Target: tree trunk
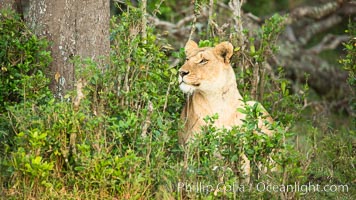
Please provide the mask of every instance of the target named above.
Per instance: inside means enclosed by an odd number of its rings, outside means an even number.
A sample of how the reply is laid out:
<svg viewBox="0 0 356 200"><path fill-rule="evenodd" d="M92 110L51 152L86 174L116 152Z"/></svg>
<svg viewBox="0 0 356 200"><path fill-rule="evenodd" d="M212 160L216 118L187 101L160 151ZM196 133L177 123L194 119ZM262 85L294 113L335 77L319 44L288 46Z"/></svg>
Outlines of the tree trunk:
<svg viewBox="0 0 356 200"><path fill-rule="evenodd" d="M11 7L13 7L14 1L15 0L0 0L0 8Z"/></svg>
<svg viewBox="0 0 356 200"><path fill-rule="evenodd" d="M82 1L70 0L29 0L28 13L25 13L25 19L29 26L35 31L36 35L47 37L51 43L50 49L53 57L53 61L50 67L50 75L52 79L51 87L54 92L56 97L63 99L65 92L73 88L75 81L74 71L75 73L74 64L70 60L76 56L83 58L91 58L98 63L101 68L104 66L107 60L100 60L100 56L108 57L110 48L109 37L109 23L110 13L109 0L86 0Z"/></svg>
<svg viewBox="0 0 356 200"><path fill-rule="evenodd" d="M15 10L20 14L22 14L21 0L0 0L0 9L5 8L11 8Z"/></svg>

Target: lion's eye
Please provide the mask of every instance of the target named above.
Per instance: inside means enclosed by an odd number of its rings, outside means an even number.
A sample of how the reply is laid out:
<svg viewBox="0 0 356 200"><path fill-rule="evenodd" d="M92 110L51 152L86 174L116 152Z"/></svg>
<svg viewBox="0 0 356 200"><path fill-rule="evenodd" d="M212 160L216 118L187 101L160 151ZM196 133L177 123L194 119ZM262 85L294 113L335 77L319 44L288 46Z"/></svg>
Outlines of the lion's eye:
<svg viewBox="0 0 356 200"><path fill-rule="evenodd" d="M209 61L208 60L204 58L198 63L201 64L205 64Z"/></svg>

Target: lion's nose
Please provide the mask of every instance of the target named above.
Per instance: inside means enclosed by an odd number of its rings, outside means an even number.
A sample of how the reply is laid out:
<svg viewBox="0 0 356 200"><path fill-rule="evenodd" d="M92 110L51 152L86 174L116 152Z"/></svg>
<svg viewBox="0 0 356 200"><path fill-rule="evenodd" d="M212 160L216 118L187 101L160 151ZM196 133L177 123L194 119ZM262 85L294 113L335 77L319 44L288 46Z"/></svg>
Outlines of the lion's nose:
<svg viewBox="0 0 356 200"><path fill-rule="evenodd" d="M183 77L184 77L184 76L189 74L189 71L185 71L181 70L182 71L179 71L180 76Z"/></svg>

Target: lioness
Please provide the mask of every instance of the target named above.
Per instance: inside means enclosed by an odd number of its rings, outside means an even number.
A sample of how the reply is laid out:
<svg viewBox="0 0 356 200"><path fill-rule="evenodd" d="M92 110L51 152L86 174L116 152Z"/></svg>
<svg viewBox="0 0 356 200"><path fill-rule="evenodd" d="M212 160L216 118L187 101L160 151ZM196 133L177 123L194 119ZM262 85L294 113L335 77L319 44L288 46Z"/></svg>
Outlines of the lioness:
<svg viewBox="0 0 356 200"><path fill-rule="evenodd" d="M189 94L181 115L184 122L184 130L179 135L179 140L181 144L186 144L196 134L200 132L202 126L206 124L203 118L217 113L218 117L214 125L217 127L231 128L233 126L238 126L242 124L242 119L245 119L246 115L237 111L237 108L245 108L245 104L242 100L242 97L237 88L235 74L230 64L230 59L233 54L233 45L228 42L223 42L213 47L199 48L197 44L193 41L189 40L185 46L186 60L184 64L179 70L179 86L182 91ZM263 132L270 135L271 131L264 125L263 120L267 120L272 123L272 118L265 112L266 117L262 117L259 121L259 125ZM248 105L253 105L257 102L249 101ZM247 165L245 170L248 174L249 168ZM246 157L243 158L247 162Z"/></svg>

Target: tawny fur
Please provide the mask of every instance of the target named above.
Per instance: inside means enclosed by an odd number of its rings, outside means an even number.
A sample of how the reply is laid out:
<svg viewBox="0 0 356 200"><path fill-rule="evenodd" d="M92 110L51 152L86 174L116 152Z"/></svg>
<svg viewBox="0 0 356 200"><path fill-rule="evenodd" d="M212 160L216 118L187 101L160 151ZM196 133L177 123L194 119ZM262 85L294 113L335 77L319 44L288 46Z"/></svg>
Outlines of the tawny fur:
<svg viewBox="0 0 356 200"><path fill-rule="evenodd" d="M199 48L195 42L190 40L185 47L186 61L179 71L179 86L182 91L189 94L185 105L181 114L181 117L184 122L184 130L179 133L179 141L183 145L200 132L201 128L206 123L203 119L207 116L211 116L217 113L218 117L214 125L219 128L224 127L228 129L234 126L238 126L242 124L242 119L245 119L246 115L237 111L237 108L245 108L245 104L242 100L242 97L237 88L235 74L230 64L230 59L233 53L233 47L231 43L227 42L223 42L212 48ZM270 135L271 131L265 126L263 120L273 121L266 111L259 121L259 125L263 133ZM249 100L248 104L251 105L257 103Z"/></svg>
<svg viewBox="0 0 356 200"><path fill-rule="evenodd" d="M242 100L242 97L237 88L235 74L230 64L230 59L233 53L233 47L231 43L227 42L223 42L212 48L199 48L195 42L190 40L185 46L186 60L185 64L179 69L179 86L182 91L188 94L187 100L181 114L181 118L184 122L184 130L179 133L179 140L180 144L184 145L190 141L195 135L201 133L201 127L207 124L203 119L207 116L218 114L218 119L214 122L216 127L221 128L223 127L228 129L234 126L240 126L243 122L242 120L246 118L245 114L238 112L238 108L245 108L245 104ZM259 120L258 125L264 134L272 135L272 132L265 126L264 119L272 123L272 119L260 104L264 111L263 116ZM243 153L241 157L244 161L242 168L245 175L250 174L250 162ZM253 101L245 102L251 106L257 103ZM246 181L249 182L248 176Z"/></svg>

